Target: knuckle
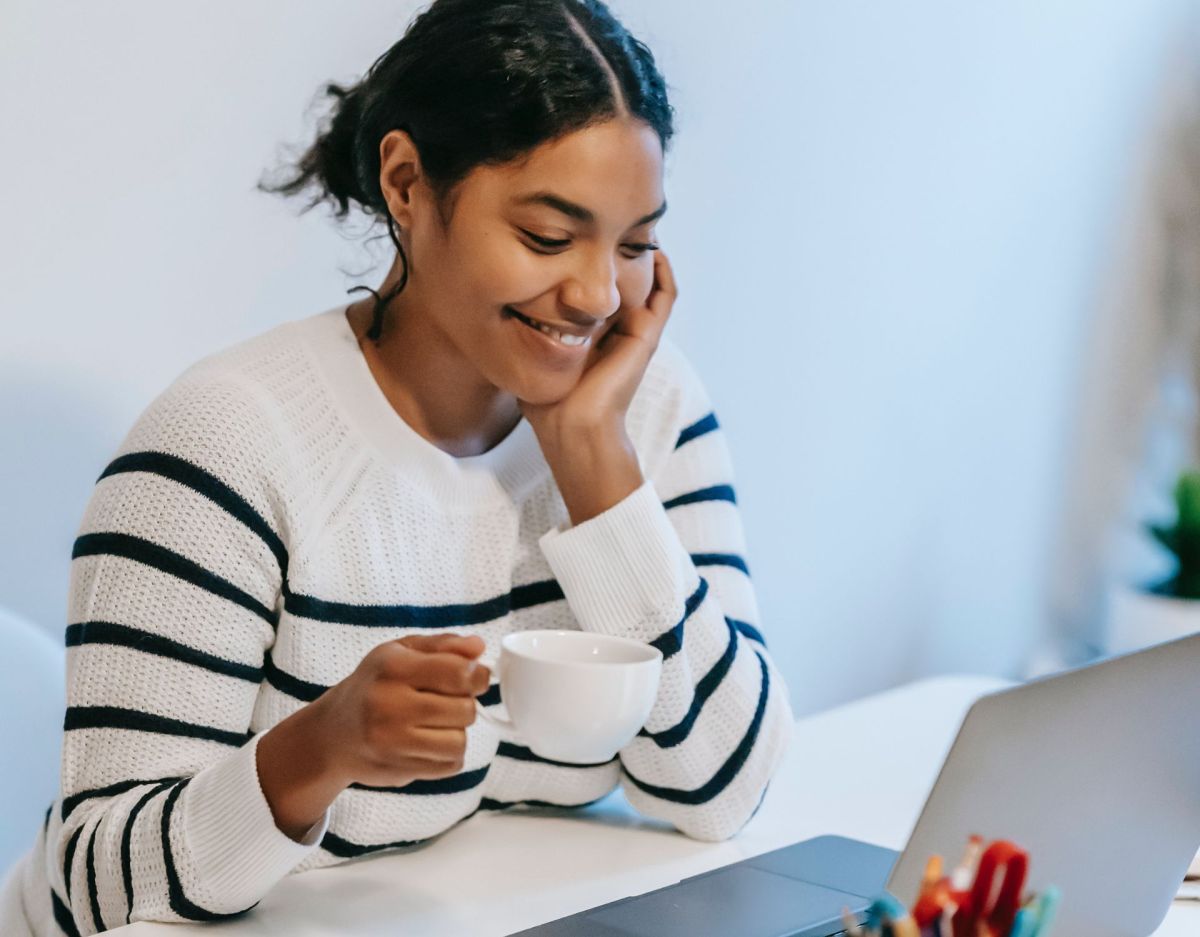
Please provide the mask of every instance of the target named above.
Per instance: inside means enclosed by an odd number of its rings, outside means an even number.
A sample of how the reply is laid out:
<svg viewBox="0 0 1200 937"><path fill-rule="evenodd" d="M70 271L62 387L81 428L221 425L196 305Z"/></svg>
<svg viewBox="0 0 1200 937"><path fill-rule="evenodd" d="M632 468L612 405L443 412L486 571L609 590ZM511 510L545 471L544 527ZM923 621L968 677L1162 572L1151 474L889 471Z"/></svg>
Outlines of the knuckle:
<svg viewBox="0 0 1200 937"><path fill-rule="evenodd" d="M387 642L376 647L370 653L375 665L375 671L377 675L391 676L400 675L406 668L412 652L408 648L395 642Z"/></svg>
<svg viewBox="0 0 1200 937"><path fill-rule="evenodd" d="M462 659L462 663L458 665L456 675L458 683L458 687L461 692L468 695L472 693L476 678L477 665L472 661Z"/></svg>
<svg viewBox="0 0 1200 937"><path fill-rule="evenodd" d="M474 699L461 701L459 712L459 717L463 726L468 727L474 724L478 716L477 706Z"/></svg>
<svg viewBox="0 0 1200 937"><path fill-rule="evenodd" d="M439 683L446 692L459 694L469 692L471 681L472 662L457 655L448 655L439 660L438 675Z"/></svg>

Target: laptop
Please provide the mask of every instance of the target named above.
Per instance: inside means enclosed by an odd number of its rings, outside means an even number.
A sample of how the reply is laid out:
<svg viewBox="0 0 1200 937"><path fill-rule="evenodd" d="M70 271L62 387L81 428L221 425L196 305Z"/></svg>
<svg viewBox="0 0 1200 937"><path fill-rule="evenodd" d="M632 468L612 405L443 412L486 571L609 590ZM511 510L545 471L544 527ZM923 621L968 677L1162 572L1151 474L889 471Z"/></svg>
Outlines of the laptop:
<svg viewBox="0 0 1200 937"><path fill-rule="evenodd" d="M1131 937L1153 933L1164 917L1200 844L1200 633L1038 679L983 696L969 708L903 852L835 835L814 838L705 873L649 893L616 901L521 932L513 937L831 937L843 933L841 909L848 906L860 921L873 898L885 889L908 903L916 896L927 857L939 853L951 866L960 857L970 834L1014 841L1031 855L1026 890L1039 891L1054 883L1063 897L1053 927L1054 937Z"/></svg>

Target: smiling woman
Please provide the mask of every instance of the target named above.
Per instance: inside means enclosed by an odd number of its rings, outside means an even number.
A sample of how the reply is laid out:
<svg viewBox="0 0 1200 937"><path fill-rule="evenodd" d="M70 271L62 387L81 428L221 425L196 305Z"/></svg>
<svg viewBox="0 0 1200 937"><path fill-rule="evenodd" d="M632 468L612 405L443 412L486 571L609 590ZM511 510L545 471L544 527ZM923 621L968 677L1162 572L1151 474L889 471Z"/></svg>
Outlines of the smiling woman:
<svg viewBox="0 0 1200 937"><path fill-rule="evenodd" d="M793 722L786 691L761 633L726 441L703 384L679 349L662 336L679 291L654 227L665 211L662 155L673 130L664 84L651 55L598 0L436 0L351 89L329 86L338 108L289 181L263 189L290 195L312 185L345 216L352 202L387 225L398 255L373 300L338 304L202 358L144 411L97 482L72 553L61 787L34 845L0 895L0 933L85 935L137 920L220 920L247 912L285 875L431 839L477 813L525 804L583 807L622 785L635 808L696 838L716 841L736 834L755 812L783 755ZM505 635L541 629L580 630L644 642L662 653L655 705L637 736L605 763L571 765L535 754L475 710L504 703L491 669Z"/></svg>

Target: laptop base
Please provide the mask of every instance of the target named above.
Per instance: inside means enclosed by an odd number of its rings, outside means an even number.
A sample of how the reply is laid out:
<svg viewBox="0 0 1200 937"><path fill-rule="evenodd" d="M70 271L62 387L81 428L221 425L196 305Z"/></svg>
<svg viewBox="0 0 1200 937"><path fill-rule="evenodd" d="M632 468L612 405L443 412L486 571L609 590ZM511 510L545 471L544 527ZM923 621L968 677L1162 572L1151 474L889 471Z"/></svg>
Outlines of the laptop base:
<svg viewBox="0 0 1200 937"><path fill-rule="evenodd" d="M841 912L845 906L860 920L873 899L881 894L898 852L860 841L832 835L813 838L695 876L645 894L623 899L519 932L512 937L737 937L832 937L843 932Z"/></svg>

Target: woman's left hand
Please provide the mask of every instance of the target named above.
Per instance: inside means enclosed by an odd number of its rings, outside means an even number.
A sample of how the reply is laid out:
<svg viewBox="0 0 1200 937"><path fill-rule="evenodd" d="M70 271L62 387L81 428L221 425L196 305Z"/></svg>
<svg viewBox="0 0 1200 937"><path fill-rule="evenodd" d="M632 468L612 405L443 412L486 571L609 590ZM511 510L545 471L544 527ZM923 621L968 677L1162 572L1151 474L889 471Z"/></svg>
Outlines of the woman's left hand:
<svg viewBox="0 0 1200 937"><path fill-rule="evenodd" d="M519 400L520 411L533 427L574 525L612 507L643 484L638 456L624 429L627 411L658 344L678 293L670 263L661 249L655 252L653 286L644 304L617 313L614 322L589 354L582 376L570 393L552 404L532 404Z"/></svg>
<svg viewBox="0 0 1200 937"><path fill-rule="evenodd" d="M565 397L551 404L533 404L518 400L521 413L529 420L543 444L579 432L603 432L624 427L625 415L659 341L677 296L677 289L669 261L664 252L660 249L654 252L654 279L650 293L643 305L629 308L617 314L611 327L590 350L581 378Z"/></svg>

